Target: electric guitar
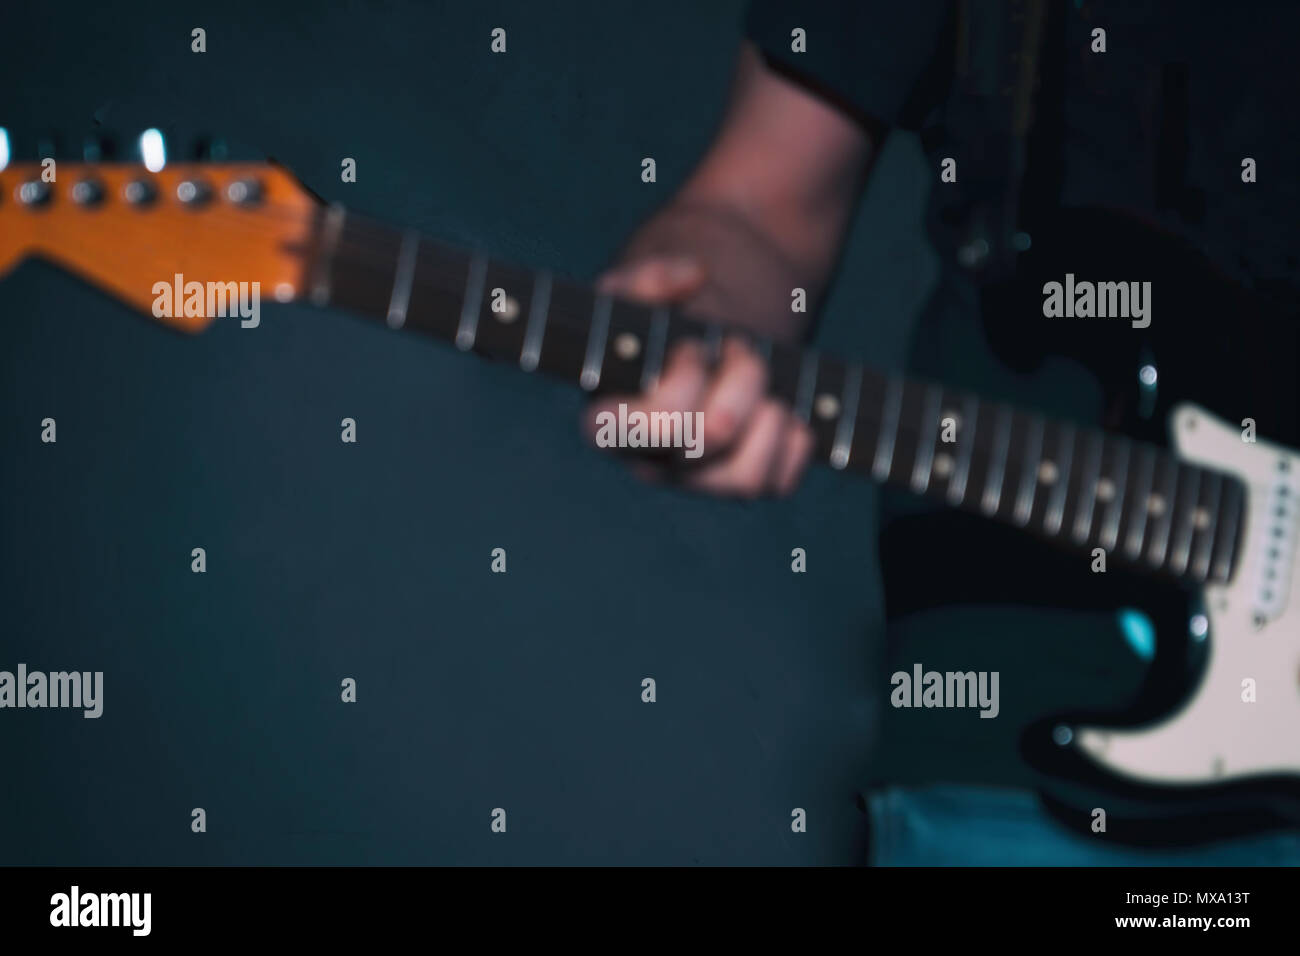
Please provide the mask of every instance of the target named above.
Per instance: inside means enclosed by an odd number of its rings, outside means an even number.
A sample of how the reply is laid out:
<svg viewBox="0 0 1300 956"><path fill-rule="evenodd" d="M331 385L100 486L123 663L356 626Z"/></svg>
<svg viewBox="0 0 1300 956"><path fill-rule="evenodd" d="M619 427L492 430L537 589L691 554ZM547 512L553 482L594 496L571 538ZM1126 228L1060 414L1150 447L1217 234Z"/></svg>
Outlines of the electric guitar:
<svg viewBox="0 0 1300 956"><path fill-rule="evenodd" d="M1292 598L1300 588L1295 553L1300 511L1300 454L1266 440L1243 440L1243 428L1188 402L1174 406L1168 422L1169 447L1038 415L940 384L907 379L805 349L754 340L770 367L770 389L812 426L819 460L1072 549L1084 565L1100 560L1177 585L1199 596L1205 612L1191 626L1202 656L1198 673L1184 673L1178 700L1137 726L1112 726L1103 721L1050 725L1054 750L1120 784L1155 795L1263 793L1293 821L1300 813L1300 615ZM152 173L140 165L60 163L57 182L43 183L39 164L17 164L0 171L0 275L27 257L40 257L87 280L117 299L184 332L198 333L214 319L178 302L158 316L156 287L174 283L256 283L267 300L310 303L452 342L456 348L569 380L588 390L636 391L655 382L675 341L701 339L717 352L725 329L669 310L614 299L545 271L525 269L324 205L281 168L265 163L179 164Z"/></svg>

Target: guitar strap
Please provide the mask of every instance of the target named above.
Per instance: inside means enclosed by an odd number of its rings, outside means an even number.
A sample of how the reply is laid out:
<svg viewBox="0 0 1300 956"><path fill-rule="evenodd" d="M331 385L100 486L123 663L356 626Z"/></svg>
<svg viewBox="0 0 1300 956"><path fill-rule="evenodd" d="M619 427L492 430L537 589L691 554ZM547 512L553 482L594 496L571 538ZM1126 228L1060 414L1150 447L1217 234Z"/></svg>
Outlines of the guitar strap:
<svg viewBox="0 0 1300 956"><path fill-rule="evenodd" d="M940 248L980 281L987 282L1008 278L1014 269L1017 254L1028 246L1018 229L1020 197L1025 170L1028 137L1033 126L1041 50L1048 15L1045 0L1014 0L1005 4L959 0L956 6L952 96L943 125L943 140L961 145L956 182L942 182L943 200L934 204L931 232Z"/></svg>

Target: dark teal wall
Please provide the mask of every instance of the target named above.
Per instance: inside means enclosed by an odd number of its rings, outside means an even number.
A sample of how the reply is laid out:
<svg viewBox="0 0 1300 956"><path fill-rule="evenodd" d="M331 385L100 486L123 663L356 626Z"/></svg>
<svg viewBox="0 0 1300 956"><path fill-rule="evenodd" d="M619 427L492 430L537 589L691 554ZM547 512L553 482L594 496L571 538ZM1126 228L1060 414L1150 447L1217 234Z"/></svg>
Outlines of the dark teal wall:
<svg viewBox="0 0 1300 956"><path fill-rule="evenodd" d="M174 334L42 265L26 265L0 283L0 668L103 670L105 716L89 721L70 711L0 711L0 863L854 863L863 819L855 804L878 722L879 588L871 487L820 469L788 503L723 503L644 486L579 439L579 394L333 313L267 305L258 330L223 321L197 340ZM0 40L3 117L24 160L47 128L75 143L96 117L126 138L154 124L169 132L174 159L195 134L223 136L239 154L273 155L328 200L519 260L590 276L688 171L719 116L738 38L739 6L667 0L653 4L219 4L179 14L171 4L13 9ZM830 346L889 365L899 360L904 327L931 282L932 261L917 235L924 189L914 144L895 141L869 194L820 337ZM508 54L489 54L489 30L507 28ZM491 548L508 549L509 573L489 574ZM657 158L659 183L640 182L641 157ZM790 550L808 549L809 573L790 573ZM358 159L358 182L339 182L341 157ZM342 417L358 420L358 444L339 442ZM508 809L508 834L489 832L492 808ZM40 443L40 420L57 418L58 444ZM791 808L808 810L808 833L790 833ZM208 573L190 573L190 549L207 549ZM207 809L208 833L190 833L191 808ZM189 52L192 27L207 29L207 54ZM358 703L339 702L342 678L358 680ZM640 702L644 676L658 681L658 703Z"/></svg>

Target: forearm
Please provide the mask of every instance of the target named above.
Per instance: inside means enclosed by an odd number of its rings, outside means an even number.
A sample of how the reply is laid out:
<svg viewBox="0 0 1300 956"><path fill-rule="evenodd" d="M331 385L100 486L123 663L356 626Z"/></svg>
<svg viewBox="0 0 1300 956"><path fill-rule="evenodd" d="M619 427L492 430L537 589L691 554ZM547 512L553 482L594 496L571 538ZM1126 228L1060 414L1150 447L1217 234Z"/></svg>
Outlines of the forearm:
<svg viewBox="0 0 1300 956"><path fill-rule="evenodd" d="M869 134L811 95L768 69L752 49L742 49L732 99L722 130L702 161L671 201L631 237L621 257L626 262L658 256L686 256L703 264L709 282L683 304L689 310L785 340L798 337L820 298L833 266L873 149ZM805 291L807 311L791 310L797 288Z"/></svg>

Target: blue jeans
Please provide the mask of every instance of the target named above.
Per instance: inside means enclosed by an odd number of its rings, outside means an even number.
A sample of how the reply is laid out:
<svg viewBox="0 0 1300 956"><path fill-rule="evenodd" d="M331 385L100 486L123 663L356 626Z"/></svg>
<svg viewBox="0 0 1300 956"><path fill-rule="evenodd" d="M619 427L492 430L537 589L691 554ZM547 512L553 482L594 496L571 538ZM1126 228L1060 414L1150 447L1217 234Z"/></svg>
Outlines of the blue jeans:
<svg viewBox="0 0 1300 956"><path fill-rule="evenodd" d="M983 787L938 785L913 789L889 788L872 792L868 797L871 825L870 866L1300 866L1300 833L1292 832L1236 839L1185 850L1149 850L1106 843L1103 834L1093 838L1067 831L1045 813L1033 793L1021 790Z"/></svg>

